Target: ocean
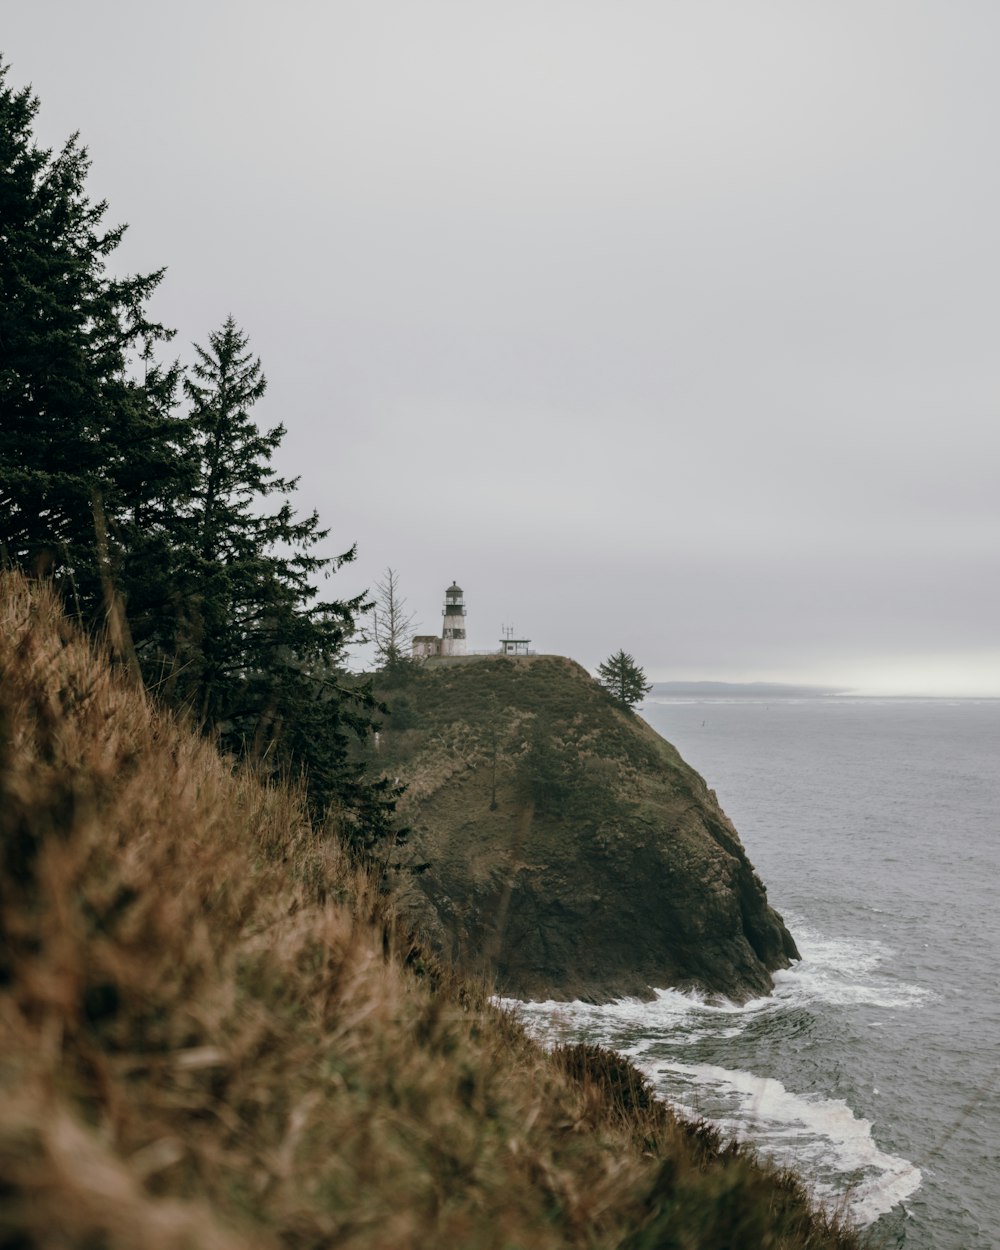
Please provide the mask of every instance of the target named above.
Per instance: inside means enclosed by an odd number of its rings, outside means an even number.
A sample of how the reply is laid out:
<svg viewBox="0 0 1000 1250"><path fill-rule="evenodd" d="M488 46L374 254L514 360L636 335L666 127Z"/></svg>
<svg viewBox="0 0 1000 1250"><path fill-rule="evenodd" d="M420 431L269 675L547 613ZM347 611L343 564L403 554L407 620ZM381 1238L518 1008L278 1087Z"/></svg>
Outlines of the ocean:
<svg viewBox="0 0 1000 1250"><path fill-rule="evenodd" d="M1000 715L1000 700L835 698L671 698L648 700L641 713L715 789L801 950L802 962L777 975L774 995L739 1006L664 990L650 1003L521 1005L528 1026L545 1040L594 1040L628 1054L667 1100L712 1121L800 1172L818 1199L869 1227L873 1245L918 1250L977 1250L1000 1246Z"/></svg>

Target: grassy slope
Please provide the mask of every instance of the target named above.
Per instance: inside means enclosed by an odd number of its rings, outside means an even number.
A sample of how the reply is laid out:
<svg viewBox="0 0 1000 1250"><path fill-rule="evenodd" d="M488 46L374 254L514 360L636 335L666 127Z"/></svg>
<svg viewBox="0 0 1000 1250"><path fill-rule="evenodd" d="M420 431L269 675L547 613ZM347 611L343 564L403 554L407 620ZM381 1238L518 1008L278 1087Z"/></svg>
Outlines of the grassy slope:
<svg viewBox="0 0 1000 1250"><path fill-rule="evenodd" d="M511 789L534 725L540 722L554 729L583 764L583 776L575 780L587 788L588 810L597 809L591 820L598 824L605 815L620 816L622 789L633 804L638 803L640 816L651 780L658 782L655 798L660 802L672 799L679 812L691 799L691 788L698 788L697 799L708 793L701 779L685 764L674 747L637 716L628 714L577 662L556 655L525 658L477 657L474 662L406 667L380 691L391 711L380 740L379 762L390 772L401 768L411 781L403 806L411 811L457 775L489 766L495 744L500 785Z"/></svg>
<svg viewBox="0 0 1000 1250"><path fill-rule="evenodd" d="M797 1187L678 1123L610 1060L543 1052L475 989L444 979L399 945L367 881L343 862L334 832L321 836L308 826L296 796L231 772L208 747L116 678L63 623L54 601L9 574L0 583L0 1243L12 1247L385 1247L594 1247L853 1246L810 1214Z"/></svg>

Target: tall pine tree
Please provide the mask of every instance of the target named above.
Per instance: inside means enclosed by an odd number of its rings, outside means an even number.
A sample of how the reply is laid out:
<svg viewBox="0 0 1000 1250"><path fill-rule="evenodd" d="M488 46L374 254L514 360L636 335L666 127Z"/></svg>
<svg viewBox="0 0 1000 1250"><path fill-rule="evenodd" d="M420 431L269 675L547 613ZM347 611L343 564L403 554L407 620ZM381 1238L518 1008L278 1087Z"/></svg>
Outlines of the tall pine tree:
<svg viewBox="0 0 1000 1250"><path fill-rule="evenodd" d="M281 424L261 430L249 413L267 390L260 360L250 351L248 338L230 315L203 347L196 345L196 363L183 385L190 405L188 446L194 484L182 520L187 558L175 581L179 609L172 641L162 640L173 652L172 692L228 750L285 770L304 769L313 810L321 814L333 800L355 812L391 809L391 793L372 794L359 764L351 760L350 741L371 731L374 700L367 689L344 672L345 648L356 632L356 617L370 607L363 594L347 600L321 600L315 584L354 558L354 548L332 558L318 551L328 535L315 512L297 516L290 499L298 480L281 477L270 463L286 431Z"/></svg>
<svg viewBox="0 0 1000 1250"><path fill-rule="evenodd" d="M172 475L181 470L170 403L177 374L152 362L152 348L171 334L147 316L145 307L163 272L117 278L108 275L107 264L121 240L125 226L105 227L106 202L91 203L84 188L90 161L76 134L56 154L35 144L31 129L40 104L29 88L17 90L8 85L8 67L0 61L0 507L0 547L5 558L29 571L54 573L87 618L99 617L109 606L127 552L137 559L166 512L162 501L177 487Z"/></svg>
<svg viewBox="0 0 1000 1250"><path fill-rule="evenodd" d="M604 662L598 665L598 680L622 706L631 711L639 704L653 686L647 682L645 673L630 654L620 649Z"/></svg>

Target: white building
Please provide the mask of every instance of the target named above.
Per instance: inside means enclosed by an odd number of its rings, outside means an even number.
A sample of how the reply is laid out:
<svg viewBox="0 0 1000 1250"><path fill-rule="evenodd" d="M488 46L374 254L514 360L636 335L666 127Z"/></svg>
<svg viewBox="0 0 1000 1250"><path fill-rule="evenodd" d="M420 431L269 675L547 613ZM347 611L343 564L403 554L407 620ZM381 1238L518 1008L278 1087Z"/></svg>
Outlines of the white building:
<svg viewBox="0 0 1000 1250"><path fill-rule="evenodd" d="M441 648L441 654L455 656L467 654L466 629L466 609L464 605L464 595L462 590L454 581L445 593L445 605L443 609L443 622Z"/></svg>
<svg viewBox="0 0 1000 1250"><path fill-rule="evenodd" d="M530 651L530 639L514 637L514 627L502 627L503 636L500 641L500 655L515 656L521 655L525 656L535 654Z"/></svg>
<svg viewBox="0 0 1000 1250"><path fill-rule="evenodd" d="M417 635L412 640L412 654L414 659L423 659L435 656L463 656L467 654L466 608L464 604L464 592L454 581L445 592L445 600L442 612L443 622L441 636L427 635Z"/></svg>

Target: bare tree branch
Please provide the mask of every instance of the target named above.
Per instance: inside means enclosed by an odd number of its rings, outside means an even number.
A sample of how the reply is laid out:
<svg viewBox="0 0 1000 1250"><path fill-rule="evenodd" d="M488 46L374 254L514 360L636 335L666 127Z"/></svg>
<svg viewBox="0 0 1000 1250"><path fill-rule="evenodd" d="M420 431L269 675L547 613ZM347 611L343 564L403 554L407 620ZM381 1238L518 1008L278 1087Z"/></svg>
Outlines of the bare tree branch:
<svg viewBox="0 0 1000 1250"><path fill-rule="evenodd" d="M413 630L414 614L406 611L406 599L399 593L399 575L389 566L382 580L376 583L371 617L372 625L372 638L379 661L387 668L393 668L408 657L408 646Z"/></svg>

